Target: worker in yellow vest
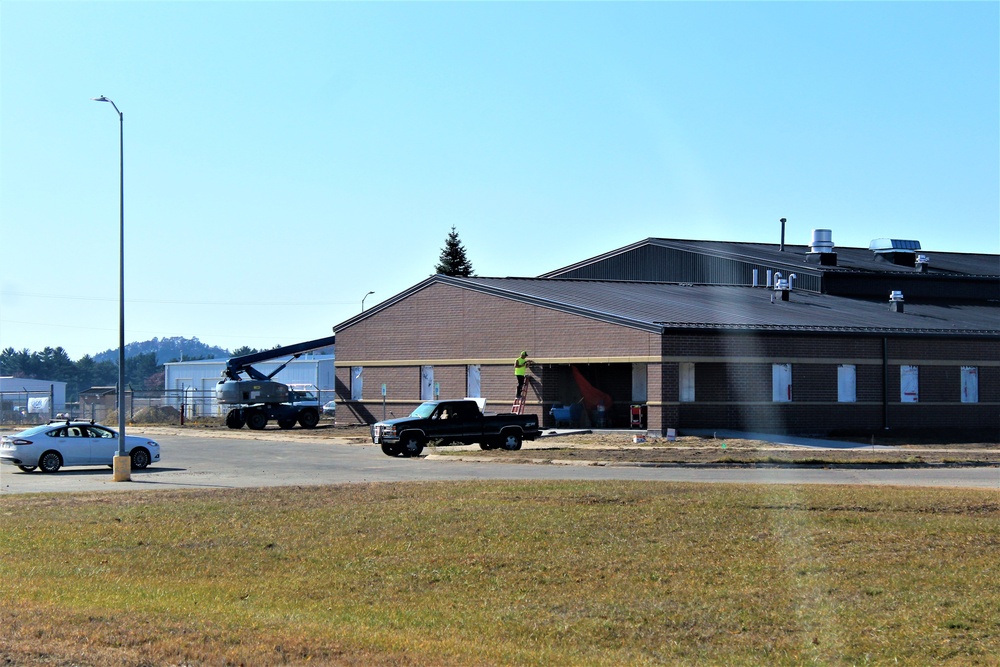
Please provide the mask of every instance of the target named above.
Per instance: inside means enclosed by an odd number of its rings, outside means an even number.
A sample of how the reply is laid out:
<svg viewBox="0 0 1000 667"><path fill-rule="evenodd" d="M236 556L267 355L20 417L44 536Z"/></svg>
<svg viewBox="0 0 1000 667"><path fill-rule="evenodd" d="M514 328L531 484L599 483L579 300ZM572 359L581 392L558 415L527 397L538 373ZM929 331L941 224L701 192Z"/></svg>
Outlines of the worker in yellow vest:
<svg viewBox="0 0 1000 667"><path fill-rule="evenodd" d="M527 359L528 355L527 351L522 351L519 357L515 359L514 366L514 372L517 382L517 397L521 396L525 379L526 368L531 362Z"/></svg>

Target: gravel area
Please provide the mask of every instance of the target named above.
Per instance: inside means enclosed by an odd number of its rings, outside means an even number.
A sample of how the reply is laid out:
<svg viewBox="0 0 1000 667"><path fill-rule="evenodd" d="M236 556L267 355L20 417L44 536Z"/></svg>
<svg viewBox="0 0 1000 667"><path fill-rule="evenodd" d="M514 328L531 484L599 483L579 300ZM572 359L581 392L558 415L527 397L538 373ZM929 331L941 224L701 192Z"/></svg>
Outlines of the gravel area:
<svg viewBox="0 0 1000 667"><path fill-rule="evenodd" d="M482 450L478 445L437 447L433 443L425 449L425 455L536 463L562 461L586 463L732 465L767 464L813 465L836 464L877 465L1000 465L1000 442L961 443L878 440L868 443L844 440L842 444L856 448L826 448L806 446L791 446L766 440L754 439L683 436L672 441L662 438L646 438L645 442L635 442L645 435L637 431L578 432L545 431L540 439L525 443L520 451ZM144 433L151 436L196 434L201 437L239 438L259 440L324 440L337 444L371 444L367 427L343 427L323 422L315 430L298 429L282 430L271 424L264 431L232 430L217 424L194 423L183 426L137 424L130 427L133 433Z"/></svg>

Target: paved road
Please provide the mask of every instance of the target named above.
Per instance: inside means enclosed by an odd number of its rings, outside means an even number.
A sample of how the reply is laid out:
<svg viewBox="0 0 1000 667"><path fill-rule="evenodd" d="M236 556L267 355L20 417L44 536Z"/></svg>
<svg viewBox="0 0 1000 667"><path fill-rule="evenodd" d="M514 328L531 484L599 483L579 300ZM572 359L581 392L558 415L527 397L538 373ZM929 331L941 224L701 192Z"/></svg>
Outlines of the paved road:
<svg viewBox="0 0 1000 667"><path fill-rule="evenodd" d="M109 468L66 468L55 474L23 473L11 466L0 466L0 494L47 492L114 491L200 488L226 488L329 484L367 482L502 479L647 480L734 483L797 484L804 483L1000 488L1000 468L854 469L718 468L504 464L385 457L376 446L330 444L324 441L292 442L188 436L156 436L162 447L162 462L144 471L135 471L130 482L112 482Z"/></svg>

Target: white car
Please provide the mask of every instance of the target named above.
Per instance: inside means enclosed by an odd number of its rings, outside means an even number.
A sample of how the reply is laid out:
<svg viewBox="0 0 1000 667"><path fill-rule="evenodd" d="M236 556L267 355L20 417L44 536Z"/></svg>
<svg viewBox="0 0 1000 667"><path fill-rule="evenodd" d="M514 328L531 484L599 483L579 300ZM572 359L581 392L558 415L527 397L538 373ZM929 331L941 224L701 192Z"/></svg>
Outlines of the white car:
<svg viewBox="0 0 1000 667"><path fill-rule="evenodd" d="M23 472L30 472L38 468L43 472L55 472L64 466L112 465L114 456L118 453L118 432L91 421L68 421L64 420L30 428L13 435L0 436L0 464L16 465ZM147 437L126 435L124 450L131 460L131 469L140 470L160 460L160 445Z"/></svg>

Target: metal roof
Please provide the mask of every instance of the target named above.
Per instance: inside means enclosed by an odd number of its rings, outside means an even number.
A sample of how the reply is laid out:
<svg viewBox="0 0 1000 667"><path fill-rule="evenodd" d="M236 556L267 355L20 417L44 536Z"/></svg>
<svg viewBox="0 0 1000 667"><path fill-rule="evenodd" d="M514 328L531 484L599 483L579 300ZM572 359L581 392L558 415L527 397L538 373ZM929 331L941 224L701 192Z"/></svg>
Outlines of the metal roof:
<svg viewBox="0 0 1000 667"><path fill-rule="evenodd" d="M889 311L888 300L880 302L791 290L789 301L781 301L780 294L771 289L751 287L533 278L455 278L435 276L421 284L443 282L450 285L622 325L659 332L671 329L768 330L831 332L1000 336L1000 304L951 305L906 303L902 313Z"/></svg>
<svg viewBox="0 0 1000 667"><path fill-rule="evenodd" d="M809 246L729 242L650 238L534 278L461 278L435 275L333 328L338 332L381 311L434 284L439 283L657 333L672 329L756 330L1000 337L1000 255L924 251L930 258L930 272L924 273L880 259L868 248L835 247L837 266L806 262ZM788 302L772 289L751 286L751 270L767 269L798 275ZM907 292L903 313L888 310L888 286ZM837 294L821 290L817 281L824 277L840 281Z"/></svg>
<svg viewBox="0 0 1000 667"><path fill-rule="evenodd" d="M600 263L622 254L647 246L667 248L698 254L753 263L764 263L777 269L825 272L842 272L857 271L913 275L915 270L890 263L878 258L872 249L836 246L832 249L837 255L837 266L829 266L808 262L806 258L810 250L808 245L785 245L783 252L778 244L650 238L562 268L542 274L543 278L566 276L585 267ZM923 249L919 252L929 257L928 275L987 276L1000 279L1000 255L945 252Z"/></svg>

